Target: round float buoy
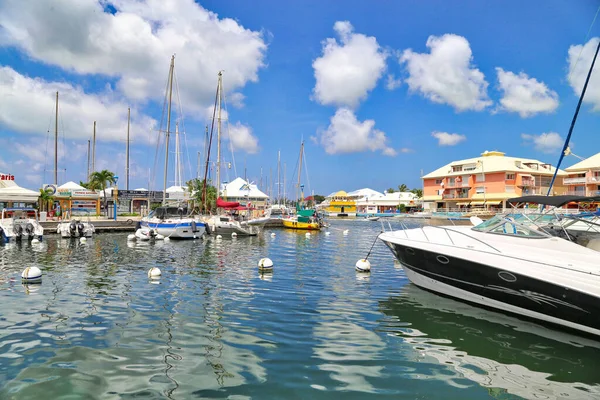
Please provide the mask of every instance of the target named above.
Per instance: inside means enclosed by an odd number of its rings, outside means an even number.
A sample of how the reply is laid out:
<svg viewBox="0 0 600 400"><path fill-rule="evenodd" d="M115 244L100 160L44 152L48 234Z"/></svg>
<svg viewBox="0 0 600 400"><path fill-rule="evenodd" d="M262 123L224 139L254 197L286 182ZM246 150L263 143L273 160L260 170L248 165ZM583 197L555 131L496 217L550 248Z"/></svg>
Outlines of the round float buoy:
<svg viewBox="0 0 600 400"><path fill-rule="evenodd" d="M37 238L33 238L31 242L32 244L36 244L41 242L37 239Z"/></svg>
<svg viewBox="0 0 600 400"><path fill-rule="evenodd" d="M356 270L360 272L370 272L371 268L371 266L370 262L366 259L361 259L357 261L355 265Z"/></svg>
<svg viewBox="0 0 600 400"><path fill-rule="evenodd" d="M348 235L349 231L348 229L347 229L343 231L343 235Z"/></svg>
<svg viewBox="0 0 600 400"><path fill-rule="evenodd" d="M236 232L232 232L231 235L232 239L233 238L237 237L237 233Z"/></svg>
<svg viewBox="0 0 600 400"><path fill-rule="evenodd" d="M222 238L222 236L221 235L217 235L216 238L217 240L221 240Z"/></svg>
<svg viewBox="0 0 600 400"><path fill-rule="evenodd" d="M259 260L258 265L259 270L265 272L272 271L273 267L273 263L271 259L267 258L263 258Z"/></svg>
<svg viewBox="0 0 600 400"><path fill-rule="evenodd" d="M276 237L276 235L273 231L270 235L272 237Z"/></svg>
<svg viewBox="0 0 600 400"><path fill-rule="evenodd" d="M137 239L136 238L135 234L130 234L127 236L127 240L129 241L133 241Z"/></svg>
<svg viewBox="0 0 600 400"><path fill-rule="evenodd" d="M29 283L37 283L41 282L42 277L42 273L40 269L39 268L34 266L35 267L28 267L22 272L21 277L22 277L22 281Z"/></svg>
<svg viewBox="0 0 600 400"><path fill-rule="evenodd" d="M332 233L328 231L324 233L326 234L325 235L327 236L331 234Z"/></svg>
<svg viewBox="0 0 600 400"><path fill-rule="evenodd" d="M86 243L87 239L85 237L81 237L80 239L80 243Z"/></svg>
<svg viewBox="0 0 600 400"><path fill-rule="evenodd" d="M157 267L152 267L148 272L148 277L152 279L156 279L160 278L161 274L161 270Z"/></svg>
<svg viewBox="0 0 600 400"><path fill-rule="evenodd" d="M163 241L165 242L169 242L171 240L170 237L166 236L167 237L164 237Z"/></svg>
<svg viewBox="0 0 600 400"><path fill-rule="evenodd" d="M156 234L155 239L158 240L164 240L165 238L165 236L160 234Z"/></svg>
<svg viewBox="0 0 600 400"><path fill-rule="evenodd" d="M309 238L311 235L310 231L309 233L308 231L306 234L305 232L305 237Z"/></svg>

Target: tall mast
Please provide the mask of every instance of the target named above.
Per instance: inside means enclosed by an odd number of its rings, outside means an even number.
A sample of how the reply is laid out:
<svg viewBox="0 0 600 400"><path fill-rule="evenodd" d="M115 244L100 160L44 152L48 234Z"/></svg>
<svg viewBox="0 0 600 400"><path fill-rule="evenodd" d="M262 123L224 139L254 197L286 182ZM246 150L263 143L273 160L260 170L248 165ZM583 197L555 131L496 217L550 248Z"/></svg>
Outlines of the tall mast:
<svg viewBox="0 0 600 400"><path fill-rule="evenodd" d="M91 172L95 172L96 146L96 121L94 121L93 127L93 131L92 150L92 167Z"/></svg>
<svg viewBox="0 0 600 400"><path fill-rule="evenodd" d="M284 163L284 176L283 180L284 180L283 184L284 194L283 192L284 201L284 205L287 205L285 204L286 202L286 163Z"/></svg>
<svg viewBox="0 0 600 400"><path fill-rule="evenodd" d="M168 86L169 90L168 104L167 117L166 144L165 160L164 177L164 182L163 199L162 203L165 204L166 202L167 176L168 168L169 146L170 129L171 111L172 93L172 89L174 66L174 54L171 59L169 74L169 82Z"/></svg>
<svg viewBox="0 0 600 400"><path fill-rule="evenodd" d="M126 153L126 190L129 190L129 180L130 166L129 159L130 153L129 149L130 139L130 108L128 108L127 132Z"/></svg>
<svg viewBox="0 0 600 400"><path fill-rule="evenodd" d="M176 122L176 128L175 137L176 141L175 148L175 185L177 186L181 186L181 181L180 160L180 154L179 150L180 148L179 135L178 126L178 122Z"/></svg>
<svg viewBox="0 0 600 400"><path fill-rule="evenodd" d="M280 166L280 151L278 151L278 155L277 174L277 183L278 187L277 198L277 204L279 204L280 206L281 198L281 189L280 191L281 185Z"/></svg>
<svg viewBox="0 0 600 400"><path fill-rule="evenodd" d="M220 178L221 146L221 110L222 88L222 71L219 71L218 76L218 88L217 92L218 102L217 131L217 154L216 175L216 179L217 197L220 197Z"/></svg>
<svg viewBox="0 0 600 400"><path fill-rule="evenodd" d="M90 171L90 140L88 139L87 157L87 174L86 178L89 183Z"/></svg>
<svg viewBox="0 0 600 400"><path fill-rule="evenodd" d="M297 195L298 201L300 201L299 190L300 192L301 180L302 160L303 156L303 147L304 145L303 140L301 144L299 163L298 175L297 190Z"/></svg>
<svg viewBox="0 0 600 400"><path fill-rule="evenodd" d="M57 90L56 94L55 111L55 142L54 167L54 184L58 186L58 99L59 93Z"/></svg>

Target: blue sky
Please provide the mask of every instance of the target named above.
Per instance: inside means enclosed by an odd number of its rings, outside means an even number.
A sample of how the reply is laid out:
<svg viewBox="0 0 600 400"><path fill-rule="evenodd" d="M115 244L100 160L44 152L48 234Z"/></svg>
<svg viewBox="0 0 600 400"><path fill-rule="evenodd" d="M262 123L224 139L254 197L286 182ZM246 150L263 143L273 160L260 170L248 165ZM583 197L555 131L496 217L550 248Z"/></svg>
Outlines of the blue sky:
<svg viewBox="0 0 600 400"><path fill-rule="evenodd" d="M204 126L212 112L218 70L224 70L229 128L238 175L246 173L250 179L265 186L271 170L275 177L278 150L287 168L287 192L292 191L301 139L305 140L307 171L301 181L317 194L368 187L379 191L402 184L420 188L420 171L429 172L453 160L472 157L486 150L501 150L512 156L535 158L556 164L600 33L600 20L587 33L599 5L597 1L466 2L428 1L337 2L307 1L217 1L61 0L50 3L1 0L0 5L0 141L0 171L14 174L20 185L33 188L52 181L53 157L54 91L60 91L60 182L85 180L87 140L91 138L93 120L97 120L97 166L115 171L124 185L126 107L132 107L131 187L163 188L163 150L156 143L171 53L176 53L175 68L179 90L173 120L182 114L185 127L185 178L196 173L197 151L202 152ZM600 151L596 132L600 108L600 75L593 77L572 138L572 152L586 158ZM571 156L565 159L563 168L579 160ZM224 179L234 179L233 169L222 173ZM224 159L232 161L231 151L224 149ZM169 186L174 179L171 165Z"/></svg>

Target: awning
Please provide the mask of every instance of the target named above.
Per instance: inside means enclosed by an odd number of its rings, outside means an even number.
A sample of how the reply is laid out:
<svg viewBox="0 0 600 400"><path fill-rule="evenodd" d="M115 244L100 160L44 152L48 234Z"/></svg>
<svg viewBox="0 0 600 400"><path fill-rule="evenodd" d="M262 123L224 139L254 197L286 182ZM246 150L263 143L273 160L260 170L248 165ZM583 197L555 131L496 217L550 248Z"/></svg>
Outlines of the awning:
<svg viewBox="0 0 600 400"><path fill-rule="evenodd" d="M473 201L470 203L473 207L473 205L484 205L485 203L485 201Z"/></svg>
<svg viewBox="0 0 600 400"><path fill-rule="evenodd" d="M502 204L502 201L486 201L486 204L489 205L498 205Z"/></svg>
<svg viewBox="0 0 600 400"><path fill-rule="evenodd" d="M466 206L470 204L470 202L458 202L457 205L460 206Z"/></svg>

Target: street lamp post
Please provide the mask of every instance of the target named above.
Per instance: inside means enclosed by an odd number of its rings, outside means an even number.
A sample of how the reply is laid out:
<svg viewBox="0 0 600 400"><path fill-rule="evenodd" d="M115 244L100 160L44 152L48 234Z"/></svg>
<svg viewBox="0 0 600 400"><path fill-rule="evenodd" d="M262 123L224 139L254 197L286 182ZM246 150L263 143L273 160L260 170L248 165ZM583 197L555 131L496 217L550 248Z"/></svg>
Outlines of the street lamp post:
<svg viewBox="0 0 600 400"><path fill-rule="evenodd" d="M114 219L116 222L117 218L117 212L118 192L118 181L119 177L118 176L114 176L115 184L113 191L114 195Z"/></svg>

